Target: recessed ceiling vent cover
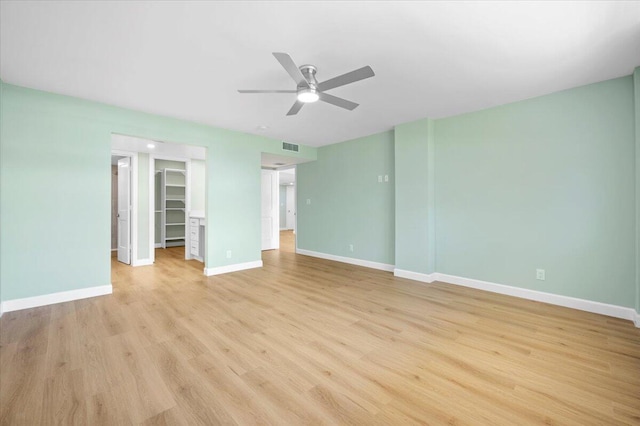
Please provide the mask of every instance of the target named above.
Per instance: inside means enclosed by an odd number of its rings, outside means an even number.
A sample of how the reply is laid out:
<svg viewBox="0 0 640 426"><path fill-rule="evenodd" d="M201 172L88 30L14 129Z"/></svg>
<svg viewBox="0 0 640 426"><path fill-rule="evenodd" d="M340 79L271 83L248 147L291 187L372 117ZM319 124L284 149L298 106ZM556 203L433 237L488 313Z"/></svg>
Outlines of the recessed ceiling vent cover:
<svg viewBox="0 0 640 426"><path fill-rule="evenodd" d="M282 149L288 151L298 152L299 150L299 145L285 142L283 142L282 145Z"/></svg>

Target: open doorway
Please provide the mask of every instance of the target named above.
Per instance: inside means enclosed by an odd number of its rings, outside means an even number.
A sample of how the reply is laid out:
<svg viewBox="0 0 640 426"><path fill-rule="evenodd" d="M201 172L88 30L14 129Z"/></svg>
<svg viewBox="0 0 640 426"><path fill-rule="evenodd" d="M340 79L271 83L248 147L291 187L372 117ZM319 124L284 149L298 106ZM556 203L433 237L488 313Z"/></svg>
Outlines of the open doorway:
<svg viewBox="0 0 640 426"><path fill-rule="evenodd" d="M288 252L295 252L295 237L297 221L296 202L296 170L294 166L293 168L279 170L279 206L280 242L280 250Z"/></svg>
<svg viewBox="0 0 640 426"><path fill-rule="evenodd" d="M167 143L129 136L112 134L112 235L111 252L113 261L120 265L117 259L119 236L125 237L127 233L118 233L118 220L125 215L115 212L117 199L122 197L118 184L118 175L123 176L121 169L129 168L129 242L129 265L134 266L152 265L156 258L156 250L164 250L166 255L171 250L171 258L176 259L197 260L204 263L206 250L205 245L206 165L206 148L197 146ZM118 167L118 159L127 158L131 160L128 166ZM162 196L160 188L155 182L162 183ZM162 233L156 237L156 231L161 229ZM194 222L191 230L190 219ZM127 209L121 209L125 214Z"/></svg>
<svg viewBox="0 0 640 426"><path fill-rule="evenodd" d="M279 252L288 252L295 253L296 249L297 214L297 204L296 200L297 196L297 185L296 168L298 164L308 161L304 159L269 153L262 153L261 158L261 164L263 176L267 170L277 176L275 192L276 196L270 200L275 200L275 211L273 214L276 218L275 228L274 233L278 234L278 238L279 244L278 248ZM269 198L265 194L264 188L266 184L263 177L262 206L262 226L263 240L267 231L267 227L270 223L266 214Z"/></svg>
<svg viewBox="0 0 640 426"><path fill-rule="evenodd" d="M164 249L176 247L175 253L180 253L181 258L185 256L186 234L190 185L187 177L189 161L180 161L164 159L155 157L153 161L154 183L154 248L160 248Z"/></svg>

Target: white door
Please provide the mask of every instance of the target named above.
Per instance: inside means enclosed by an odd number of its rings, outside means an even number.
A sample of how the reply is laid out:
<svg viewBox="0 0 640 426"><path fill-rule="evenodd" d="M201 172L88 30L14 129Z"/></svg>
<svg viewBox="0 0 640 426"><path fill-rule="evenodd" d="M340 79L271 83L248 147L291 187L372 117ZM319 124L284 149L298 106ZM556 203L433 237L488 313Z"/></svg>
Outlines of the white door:
<svg viewBox="0 0 640 426"><path fill-rule="evenodd" d="M296 212L295 191L295 187L292 185L286 187L286 193L287 197L286 202L286 229L293 229L295 234L295 220Z"/></svg>
<svg viewBox="0 0 640 426"><path fill-rule="evenodd" d="M279 197L278 188L278 176L277 171L269 170L262 170L261 199L261 216L262 238L262 250L279 249L279 214L278 201Z"/></svg>
<svg viewBox="0 0 640 426"><path fill-rule="evenodd" d="M126 264L130 264L131 253L130 246L131 233L130 228L130 218L131 206L130 187L131 165L130 158L126 157L118 160L118 194L117 207L118 211L117 226L117 260Z"/></svg>

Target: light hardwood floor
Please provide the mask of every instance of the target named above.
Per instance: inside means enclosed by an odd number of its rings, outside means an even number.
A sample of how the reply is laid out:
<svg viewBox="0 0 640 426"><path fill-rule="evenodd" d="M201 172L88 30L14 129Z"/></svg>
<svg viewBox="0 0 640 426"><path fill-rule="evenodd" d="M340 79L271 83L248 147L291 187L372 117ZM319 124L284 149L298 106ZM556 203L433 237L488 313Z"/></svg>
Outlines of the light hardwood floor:
<svg viewBox="0 0 640 426"><path fill-rule="evenodd" d="M640 332L631 322L445 284L424 284L394 277L389 273L297 255L285 250L263 252L264 268L207 278L202 275L202 263L180 259L181 249L158 250L156 266L134 268L113 262L113 295L4 314L0 321L0 420L3 425L74 424L99 425L135 424L156 425L272 424L281 425L322 424L441 424L498 425L553 424L591 425L640 424Z"/></svg>

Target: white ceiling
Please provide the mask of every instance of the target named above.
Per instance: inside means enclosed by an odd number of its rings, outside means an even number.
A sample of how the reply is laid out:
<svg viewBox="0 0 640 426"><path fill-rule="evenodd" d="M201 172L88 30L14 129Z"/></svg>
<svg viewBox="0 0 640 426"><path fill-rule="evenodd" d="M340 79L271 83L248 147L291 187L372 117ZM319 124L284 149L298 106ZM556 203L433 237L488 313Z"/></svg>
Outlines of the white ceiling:
<svg viewBox="0 0 640 426"><path fill-rule="evenodd" d="M425 117L446 117L630 74L640 63L640 2L189 2L5 2L0 3L0 76L5 82L265 136L316 147L391 129L394 125ZM316 65L319 82L369 64L377 76L329 92L361 104L352 112L321 102L305 106L297 116L285 116L294 101L294 94L238 95L237 89L294 89L295 84L270 53L287 51L298 65L309 63Z"/></svg>

